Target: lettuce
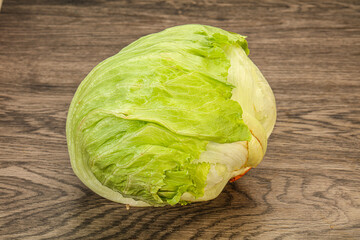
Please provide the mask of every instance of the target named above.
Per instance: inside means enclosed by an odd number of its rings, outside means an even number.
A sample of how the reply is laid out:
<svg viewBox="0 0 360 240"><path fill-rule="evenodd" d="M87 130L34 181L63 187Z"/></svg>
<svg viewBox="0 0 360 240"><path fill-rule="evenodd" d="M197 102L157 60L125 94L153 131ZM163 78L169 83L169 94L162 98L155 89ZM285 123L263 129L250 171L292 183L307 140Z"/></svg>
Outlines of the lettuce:
<svg viewBox="0 0 360 240"><path fill-rule="evenodd" d="M245 37L213 27L200 25L185 25L167 29L161 32L142 37L95 67L83 81L77 90L69 109L66 127L68 146L72 168L81 181L96 193L113 201L136 206L159 206L208 200L216 197L230 179L243 174L261 161L266 151L267 139L271 134L276 118L275 100L271 89L262 74L247 56L249 52Z"/></svg>

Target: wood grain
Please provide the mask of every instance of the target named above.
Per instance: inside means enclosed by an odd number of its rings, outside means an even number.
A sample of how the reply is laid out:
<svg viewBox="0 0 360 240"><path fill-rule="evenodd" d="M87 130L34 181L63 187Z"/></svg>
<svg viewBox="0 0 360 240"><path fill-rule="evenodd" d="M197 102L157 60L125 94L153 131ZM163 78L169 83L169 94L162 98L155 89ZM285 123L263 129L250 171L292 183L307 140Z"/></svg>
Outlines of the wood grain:
<svg viewBox="0 0 360 240"><path fill-rule="evenodd" d="M0 13L0 239L360 239L360 5L359 1L301 1L267 0L248 2L232 0L168 1L151 1L53 0L19 1L5 0ZM67 151L65 131L66 114L72 97L79 83L96 64L143 35L159 31L167 27L187 23L198 23L216 26L248 36L251 57L267 78L276 95L278 110L277 125L269 141L269 149L263 162L240 180L227 186L222 194L215 200L182 207L144 208L133 208L126 210L125 206L110 202L94 194L81 183L72 172Z"/></svg>

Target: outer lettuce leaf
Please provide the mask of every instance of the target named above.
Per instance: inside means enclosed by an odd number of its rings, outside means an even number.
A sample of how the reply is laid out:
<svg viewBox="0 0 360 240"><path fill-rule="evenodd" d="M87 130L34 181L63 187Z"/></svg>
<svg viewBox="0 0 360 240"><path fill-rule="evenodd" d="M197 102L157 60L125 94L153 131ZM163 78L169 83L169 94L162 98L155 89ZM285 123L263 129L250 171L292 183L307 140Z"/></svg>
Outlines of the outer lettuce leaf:
<svg viewBox="0 0 360 240"><path fill-rule="evenodd" d="M119 118L110 117L96 124L95 128L99 128L100 132L107 131L108 127L117 126L121 132L114 134L104 142L103 138L98 138L96 134L89 134L90 138L83 141L83 147L89 154L89 163L92 171L98 180L104 185L112 189L119 191L124 195L156 205L161 205L164 201L173 204L178 202L183 192L192 192L194 196L199 196L203 195L204 183L209 169L209 165L205 163L201 164L191 164L193 160L199 157L198 153L202 151L206 146L206 142L172 133L166 129L158 125L150 123L135 121L130 121ZM126 133L122 132L123 128L127 128ZM128 126L130 122L132 126Z"/></svg>
<svg viewBox="0 0 360 240"><path fill-rule="evenodd" d="M274 127L276 119L276 107L274 95L270 86L260 71L257 67L246 54L244 50L241 48L233 46L227 46L225 50L227 55L231 62L231 66L229 70L228 81L236 87L232 91L232 99L240 103L244 112L245 112L255 119L250 122L258 122L265 131L265 140L269 137Z"/></svg>
<svg viewBox="0 0 360 240"><path fill-rule="evenodd" d="M67 132L69 151L72 165L75 172L84 183L97 193L114 201L136 205L158 205L178 203L185 192L195 198L203 197L210 166L209 162L195 162L205 150L209 141L217 143L228 143L251 140L252 136L242 117L242 109L239 103L231 99L234 86L227 79L230 63L225 50L229 45L241 48L248 54L247 44L244 37L213 27L197 25L186 25L168 29L162 32L146 36L134 42L112 57L99 64L86 78L79 87L70 106L67 123Z"/></svg>

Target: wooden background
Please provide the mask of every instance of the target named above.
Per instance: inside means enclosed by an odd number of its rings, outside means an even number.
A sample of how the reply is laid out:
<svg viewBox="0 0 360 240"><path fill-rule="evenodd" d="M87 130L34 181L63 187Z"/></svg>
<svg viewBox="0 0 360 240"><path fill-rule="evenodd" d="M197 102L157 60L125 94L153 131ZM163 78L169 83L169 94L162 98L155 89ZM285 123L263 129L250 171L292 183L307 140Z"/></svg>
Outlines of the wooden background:
<svg viewBox="0 0 360 240"><path fill-rule="evenodd" d="M5 0L0 15L0 239L236 239L360 239L360 13L360 1L308 1L266 0L249 2L232 0L226 1L201 0L197 1L144 1L60 0L56 1L38 0ZM72 172L67 151L65 128L67 110L77 86L94 66L141 36L185 23L198 23L216 26L248 36L251 57L267 78L276 95L278 110L278 121L270 140L267 154L262 163L240 180L227 186L222 194L215 200L182 207L144 208L131 208L128 212L124 205L113 203L96 195L84 186Z"/></svg>

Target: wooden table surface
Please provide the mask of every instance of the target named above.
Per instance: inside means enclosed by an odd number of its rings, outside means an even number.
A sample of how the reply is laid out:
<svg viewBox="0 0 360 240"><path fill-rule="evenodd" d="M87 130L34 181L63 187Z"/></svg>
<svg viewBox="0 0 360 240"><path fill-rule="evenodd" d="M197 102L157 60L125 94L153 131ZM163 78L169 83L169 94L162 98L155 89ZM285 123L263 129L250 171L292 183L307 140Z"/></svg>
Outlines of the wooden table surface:
<svg viewBox="0 0 360 240"><path fill-rule="evenodd" d="M360 1L305 1L265 0L252 2L203 0L197 1L146 1L60 0L56 1L4 0L0 15L0 239L253 239L360 239L360 18ZM65 131L66 114L73 95L80 82L95 65L143 35L160 31L169 26L196 23L216 26L248 36L251 57L271 84L277 100L278 120L269 142L268 151L262 163L237 182L228 185L216 200L184 206L157 208L133 208L126 210L125 206L103 199L84 186L72 171L67 150Z"/></svg>

